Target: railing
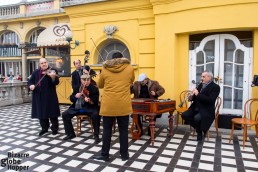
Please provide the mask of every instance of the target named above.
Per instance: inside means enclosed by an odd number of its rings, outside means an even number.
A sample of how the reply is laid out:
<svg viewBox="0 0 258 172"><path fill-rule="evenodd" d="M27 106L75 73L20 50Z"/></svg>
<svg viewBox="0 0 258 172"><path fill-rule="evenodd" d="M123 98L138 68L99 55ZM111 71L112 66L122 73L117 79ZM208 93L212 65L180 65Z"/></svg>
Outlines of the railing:
<svg viewBox="0 0 258 172"><path fill-rule="evenodd" d="M21 55L21 50L20 48L19 50L17 45L0 45L0 57L21 57L22 53Z"/></svg>
<svg viewBox="0 0 258 172"><path fill-rule="evenodd" d="M2 83L0 83L0 107L3 106L19 104L29 102L31 102L31 94L29 94L27 84L27 82L23 82L14 80L12 82Z"/></svg>
<svg viewBox="0 0 258 172"><path fill-rule="evenodd" d="M4 16L15 15L20 14L20 6L7 6L5 7L1 7L0 10L0 16Z"/></svg>

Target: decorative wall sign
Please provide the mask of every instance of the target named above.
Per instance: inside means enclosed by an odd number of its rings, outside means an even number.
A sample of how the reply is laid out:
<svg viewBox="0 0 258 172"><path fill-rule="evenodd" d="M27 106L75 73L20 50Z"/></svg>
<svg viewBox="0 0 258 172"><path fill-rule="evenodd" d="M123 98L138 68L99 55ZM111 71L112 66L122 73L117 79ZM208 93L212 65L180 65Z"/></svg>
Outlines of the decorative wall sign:
<svg viewBox="0 0 258 172"><path fill-rule="evenodd" d="M56 36L60 37L64 36L65 33L69 30L70 32L70 30L69 26L65 24L65 25L60 26L56 26L53 28L53 32Z"/></svg>

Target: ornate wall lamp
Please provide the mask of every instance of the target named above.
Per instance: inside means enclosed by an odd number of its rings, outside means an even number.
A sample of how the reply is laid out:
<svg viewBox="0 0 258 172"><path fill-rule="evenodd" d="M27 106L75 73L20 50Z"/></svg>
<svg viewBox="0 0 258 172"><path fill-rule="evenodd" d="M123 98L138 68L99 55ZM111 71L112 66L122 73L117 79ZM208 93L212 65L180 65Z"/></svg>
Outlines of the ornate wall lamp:
<svg viewBox="0 0 258 172"><path fill-rule="evenodd" d="M70 49L75 49L78 45L79 47L80 42L77 40L74 41L74 47L71 47L71 44L70 44L72 40L73 36L72 32L69 30L67 30L65 34L66 41L68 42Z"/></svg>

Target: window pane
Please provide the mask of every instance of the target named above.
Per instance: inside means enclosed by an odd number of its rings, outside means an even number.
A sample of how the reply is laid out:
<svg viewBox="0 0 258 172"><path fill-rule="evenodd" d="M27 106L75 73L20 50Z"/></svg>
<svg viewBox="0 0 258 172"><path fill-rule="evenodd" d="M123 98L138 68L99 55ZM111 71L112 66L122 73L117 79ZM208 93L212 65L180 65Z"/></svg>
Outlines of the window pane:
<svg viewBox="0 0 258 172"><path fill-rule="evenodd" d="M232 66L234 66L230 63L225 63L224 66L224 84L226 85L230 85L231 87L232 83L232 70L233 70Z"/></svg>
<svg viewBox="0 0 258 172"><path fill-rule="evenodd" d="M231 104L232 100L232 88L226 87L224 85L224 89L223 94L224 94L223 101L223 106L224 108L228 108L231 109L232 108Z"/></svg>
<svg viewBox="0 0 258 172"><path fill-rule="evenodd" d="M232 108L237 109L242 109L242 104L243 96L242 98L243 94L243 90L241 90L235 89L234 92L234 107Z"/></svg>

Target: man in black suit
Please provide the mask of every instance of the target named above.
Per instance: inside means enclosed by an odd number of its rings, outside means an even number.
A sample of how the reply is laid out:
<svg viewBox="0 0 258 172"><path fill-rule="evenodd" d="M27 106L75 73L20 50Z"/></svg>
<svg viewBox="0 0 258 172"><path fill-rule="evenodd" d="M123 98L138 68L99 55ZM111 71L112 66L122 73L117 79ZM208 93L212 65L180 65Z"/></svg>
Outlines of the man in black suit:
<svg viewBox="0 0 258 172"><path fill-rule="evenodd" d="M83 73L82 64L81 66L81 62L78 58L76 61L75 59L73 63L76 69L73 71L71 75L72 75L72 86L73 92L74 92L78 93L79 91L79 89L81 85L81 81L80 77Z"/></svg>
<svg viewBox="0 0 258 172"><path fill-rule="evenodd" d="M202 80L201 84L198 85L198 87L192 90L192 96L188 97L190 101L193 101L189 109L182 114L182 118L187 122L194 128L196 129L197 135L197 141L202 141L204 135L204 138L206 134L209 129L215 118L215 105L216 99L220 93L220 89L219 85L215 84L213 81L213 75L212 73L208 71L204 71L201 76L201 80Z"/></svg>

